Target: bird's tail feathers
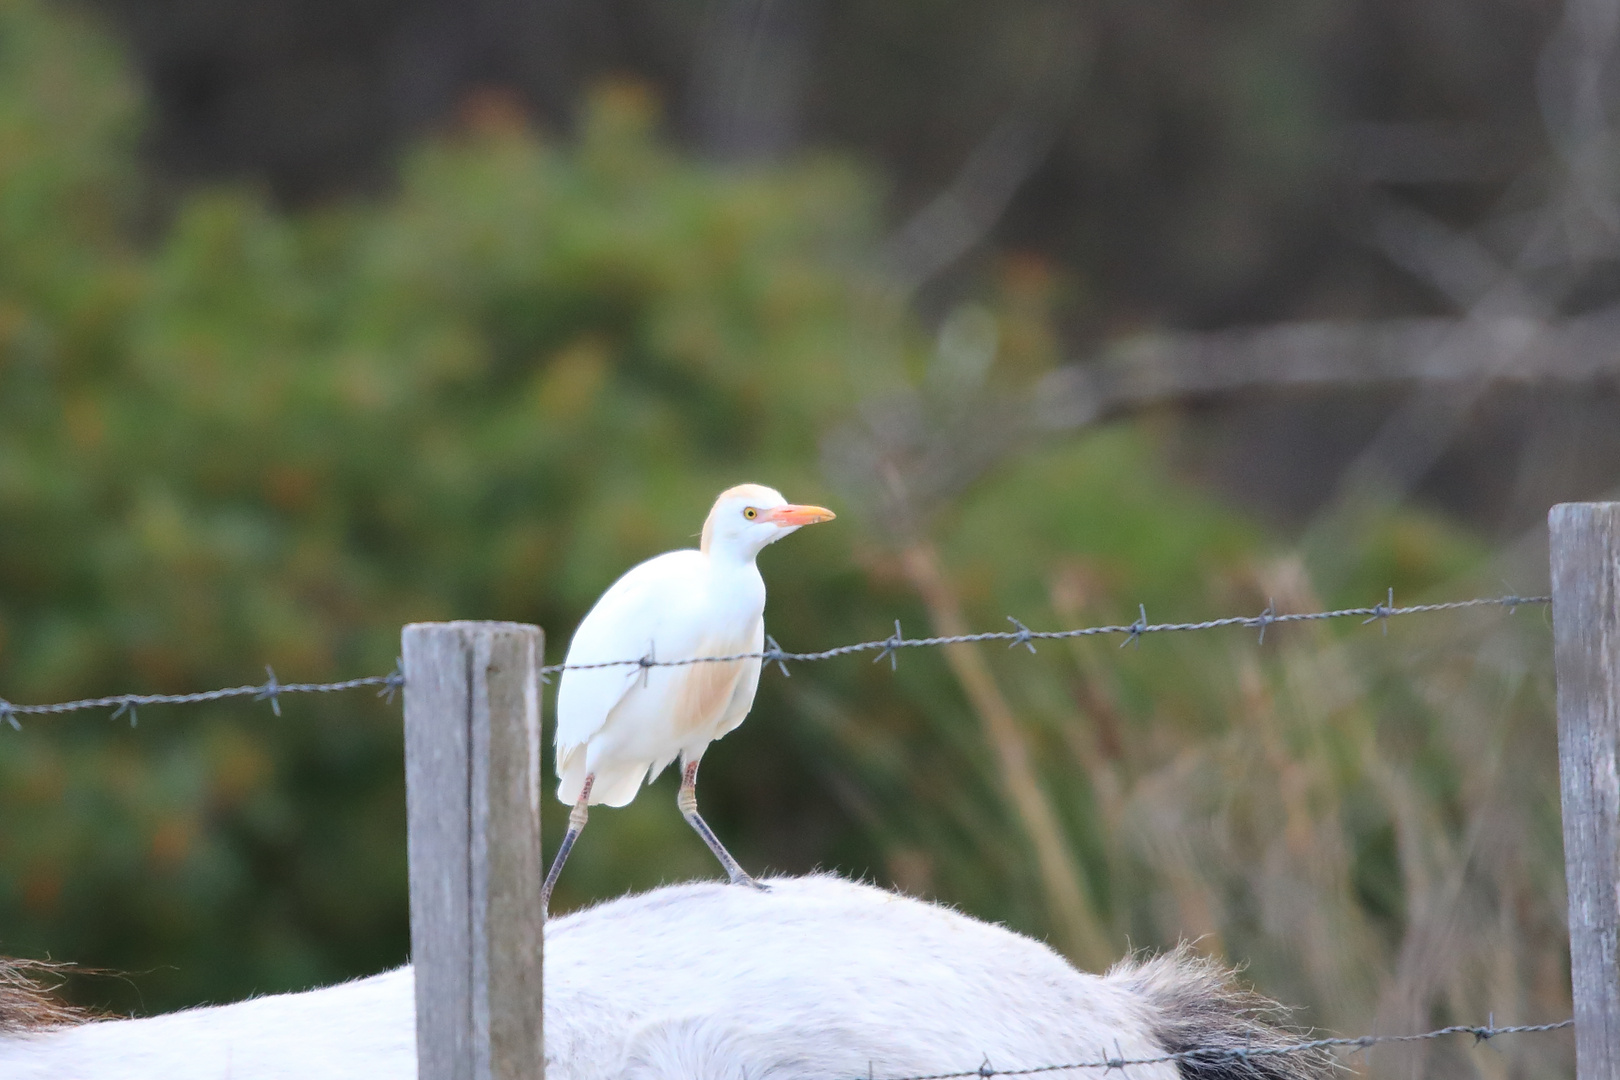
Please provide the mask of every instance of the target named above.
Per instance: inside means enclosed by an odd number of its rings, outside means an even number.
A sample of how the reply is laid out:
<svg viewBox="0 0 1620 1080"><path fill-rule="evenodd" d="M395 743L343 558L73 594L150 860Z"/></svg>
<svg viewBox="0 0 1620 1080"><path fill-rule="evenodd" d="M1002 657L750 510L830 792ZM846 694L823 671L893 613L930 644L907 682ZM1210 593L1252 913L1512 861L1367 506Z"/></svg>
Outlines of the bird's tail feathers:
<svg viewBox="0 0 1620 1080"><path fill-rule="evenodd" d="M621 807L633 800L647 774L648 763L642 762L637 765L620 767L609 771L598 770L591 792L590 804ZM562 803L571 806L577 803L583 791L587 773L587 749L584 744L559 751L557 797Z"/></svg>
<svg viewBox="0 0 1620 1080"><path fill-rule="evenodd" d="M557 771L559 778L557 794L558 800L571 807L577 802L583 790L586 774L586 748L583 744L565 749L559 748L558 754Z"/></svg>
<svg viewBox="0 0 1620 1080"><path fill-rule="evenodd" d="M647 774L647 763L598 775L592 791L592 802L621 808L633 800Z"/></svg>

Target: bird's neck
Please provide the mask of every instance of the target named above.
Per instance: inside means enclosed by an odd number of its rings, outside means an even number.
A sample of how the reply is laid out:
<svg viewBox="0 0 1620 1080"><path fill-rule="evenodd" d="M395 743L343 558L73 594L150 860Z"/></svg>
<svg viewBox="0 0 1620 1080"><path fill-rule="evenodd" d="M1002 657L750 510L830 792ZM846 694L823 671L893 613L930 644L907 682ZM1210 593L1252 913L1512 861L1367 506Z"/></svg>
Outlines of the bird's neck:
<svg viewBox="0 0 1620 1080"><path fill-rule="evenodd" d="M728 545L717 544L710 547L705 553L711 574L719 578L738 576L759 576L755 560L757 552L734 548Z"/></svg>
<svg viewBox="0 0 1620 1080"><path fill-rule="evenodd" d="M763 610L765 599L765 586L751 553L723 555L716 551L710 551L708 561L708 572L704 590L707 595L707 602L712 610L751 620L757 618Z"/></svg>

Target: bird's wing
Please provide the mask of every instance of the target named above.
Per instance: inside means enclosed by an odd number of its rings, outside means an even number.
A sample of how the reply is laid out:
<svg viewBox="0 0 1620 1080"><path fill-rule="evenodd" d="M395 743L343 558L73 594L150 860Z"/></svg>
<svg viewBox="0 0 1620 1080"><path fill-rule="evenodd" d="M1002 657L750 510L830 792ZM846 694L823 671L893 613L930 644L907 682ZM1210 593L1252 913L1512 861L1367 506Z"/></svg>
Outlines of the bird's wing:
<svg viewBox="0 0 1620 1080"><path fill-rule="evenodd" d="M668 616L684 607L679 601L683 587L702 572L701 554L693 549L666 553L630 569L603 594L576 630L565 661L569 666L640 658L655 650ZM564 671L558 691L556 741L559 772L569 751L584 744L604 726L612 710L643 675L638 666L617 666Z"/></svg>
<svg viewBox="0 0 1620 1080"><path fill-rule="evenodd" d="M761 660L757 658L742 662L742 670L736 682L722 718L716 729L715 739L720 738L741 724L748 714L755 698L762 665ZM756 622L749 644L746 648L737 650L758 653L764 650L763 618Z"/></svg>

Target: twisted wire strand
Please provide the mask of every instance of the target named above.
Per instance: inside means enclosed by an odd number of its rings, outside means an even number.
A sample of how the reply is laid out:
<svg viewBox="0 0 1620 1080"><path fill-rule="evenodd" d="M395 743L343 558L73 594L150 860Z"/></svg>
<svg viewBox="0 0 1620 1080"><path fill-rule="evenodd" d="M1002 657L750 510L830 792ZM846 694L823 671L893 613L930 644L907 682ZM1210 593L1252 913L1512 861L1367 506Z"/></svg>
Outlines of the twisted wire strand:
<svg viewBox="0 0 1620 1080"><path fill-rule="evenodd" d="M240 686L183 694L122 694L50 704L19 705L0 699L0 722L8 723L14 729L20 729L18 716L67 713L100 708L112 708L114 718L127 714L134 725L138 708L150 705L178 705L197 704L244 697L270 702L274 714L280 716L280 695L306 693L331 693L366 687L379 687L379 695L392 702L394 694L405 685L402 665L397 665L395 671L387 675L375 675L328 683L280 683L270 668L266 668L268 678L265 684Z"/></svg>
<svg viewBox="0 0 1620 1080"><path fill-rule="evenodd" d="M1362 616L1366 624L1400 616L1490 606L1509 608L1550 604L1550 596L1521 597L1513 595L1397 607L1391 601L1371 606L1307 613L1276 613L1269 607L1259 615L1226 617L1199 622L1171 623L1147 623L1144 608L1137 622L1055 631L1033 631L1009 616L1016 629L963 635L904 638L897 621L895 634L888 638L850 644L814 652L789 652L774 645L761 651L666 660L649 655L638 658L580 664L563 663L542 667L543 674L616 667L674 667L713 662L731 662L755 659L768 663L821 661L864 652L879 651L878 659L891 658L896 650L996 641L1033 648L1033 642L1094 636L1125 635L1127 645L1152 633L1203 631L1231 627L1258 628L1263 636L1268 626Z"/></svg>
<svg viewBox="0 0 1620 1080"><path fill-rule="evenodd" d="M1128 1067L1181 1062L1215 1062L1301 1054L1316 1055L1335 1049L1363 1050L1376 1045L1419 1042L1457 1035L1473 1035L1476 1044L1498 1036L1549 1032L1574 1027L1574 1019L1554 1023L1502 1027L1455 1025L1417 1034L1322 1038L1286 1045L1254 1048L1240 1047L1220 1047L1194 1048L1157 1056L1131 1059L1122 1056L1094 1061L999 1070L986 1062L977 1068L963 1071L884 1079L889 1080L963 1080L974 1077L1025 1076L1080 1069L1122 1070Z"/></svg>
<svg viewBox="0 0 1620 1080"><path fill-rule="evenodd" d="M888 658L893 666L899 650L996 641L1033 650L1035 641L1119 635L1130 645L1147 634L1200 631L1234 627L1259 629L1261 643L1268 628L1275 625L1358 617L1368 624L1401 616L1490 606L1509 608L1550 604L1550 596L1502 596L1396 607L1391 589L1387 601L1376 605L1307 613L1276 613L1270 606L1259 615L1226 617L1199 622L1149 623L1142 605L1137 622L1038 632L1009 616L1015 630L914 638L904 638L898 620L892 636L813 652L789 652L767 637L768 648L754 652L660 660L650 653L642 657L580 664L558 663L540 668L542 678L565 671L621 667L652 668L755 660L776 664L787 674L786 662L818 662L866 652L877 652L876 661ZM151 705L188 705L242 697L268 702L279 717L281 695L338 692L364 687L379 687L379 696L390 700L405 684L402 663L391 673L327 683L280 683L268 666L266 683L181 694L121 694L50 704L18 705L0 698L0 721L18 729L20 716L61 714L110 707L115 718L127 714L134 724L138 708Z"/></svg>

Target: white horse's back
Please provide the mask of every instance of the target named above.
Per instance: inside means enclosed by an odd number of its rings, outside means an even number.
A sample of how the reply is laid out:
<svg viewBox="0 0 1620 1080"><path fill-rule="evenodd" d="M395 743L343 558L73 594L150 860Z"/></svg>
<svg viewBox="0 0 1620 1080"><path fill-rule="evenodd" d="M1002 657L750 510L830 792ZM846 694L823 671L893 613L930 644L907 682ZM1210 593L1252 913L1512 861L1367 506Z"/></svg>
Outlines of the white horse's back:
<svg viewBox="0 0 1620 1080"><path fill-rule="evenodd" d="M977 1070L984 1061L999 1070L1113 1059L1145 1059L1200 1045L1261 1048L1280 1036L1254 1019L1250 1002L1232 992L1224 972L1180 955L1095 976L1077 971L1039 942L940 907L830 876L773 879L769 894L712 882L671 886L556 919L548 926L545 959L548 1080L761 1080L849 1080ZM412 978L409 968L339 986L140 1020L104 1021L41 1033L0 1036L0 1075L10 1080L409 1080L415 1076ZM1247 1073L1209 1060L1199 1065L1199 1080L1290 1080L1311 1074L1311 1063L1281 1056L1251 1059ZM1165 1063L1130 1067L1130 1080L1174 1080L1187 1070Z"/></svg>

